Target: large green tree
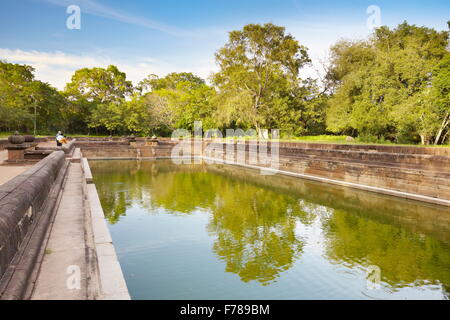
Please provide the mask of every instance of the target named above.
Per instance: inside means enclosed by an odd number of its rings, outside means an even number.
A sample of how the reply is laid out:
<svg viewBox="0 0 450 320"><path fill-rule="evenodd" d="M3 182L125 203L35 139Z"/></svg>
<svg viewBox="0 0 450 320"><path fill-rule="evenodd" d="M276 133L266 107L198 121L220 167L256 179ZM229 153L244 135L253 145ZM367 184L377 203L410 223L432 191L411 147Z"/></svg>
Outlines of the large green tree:
<svg viewBox="0 0 450 320"><path fill-rule="evenodd" d="M36 133L53 133L59 130L67 131L70 119L67 117L66 111L68 106L68 102L62 94L56 89L47 84L40 81L33 81L30 86L31 95L31 104L28 111L32 114L36 113Z"/></svg>
<svg viewBox="0 0 450 320"><path fill-rule="evenodd" d="M67 85L64 93L71 103L70 111L76 127L81 123L93 128L104 128L111 132L118 130L124 130L123 125L123 111L122 107L126 97L130 96L134 90L131 81L126 80L126 74L113 65L111 65L106 68L85 68L77 70L72 77L71 81Z"/></svg>
<svg viewBox="0 0 450 320"><path fill-rule="evenodd" d="M299 75L300 68L310 62L306 47L302 46L291 35L286 33L285 28L268 23L263 25L255 24L246 25L242 30L230 32L228 41L223 48L216 53L216 60L220 71L213 76L213 81L219 91L217 99L217 118L225 125L235 125L247 127L252 127L258 131L264 126L273 128L287 125L286 121L295 123L296 127L301 126L301 112L299 112L305 104L305 99L308 94L301 86Z"/></svg>
<svg viewBox="0 0 450 320"><path fill-rule="evenodd" d="M148 106L145 109L152 114L155 119L154 124L170 129L181 128L192 130L194 125L194 121L202 121L204 128L211 128L214 124L213 114L214 108L212 101L215 95L215 90L211 86L207 85L203 79L191 73L172 73L162 78L151 75L141 82L139 87L141 91L146 91L143 97L143 103Z"/></svg>
<svg viewBox="0 0 450 320"><path fill-rule="evenodd" d="M64 98L57 90L46 83L34 79L34 70L31 66L9 63L0 60L0 130L4 130L8 131L17 130L24 132L33 132L35 122L36 124L37 133L44 133L65 127L64 107L66 106L66 102Z"/></svg>
<svg viewBox="0 0 450 320"><path fill-rule="evenodd" d="M432 95L435 114L439 120L437 128L437 133L435 137L435 144L449 142L450 126L450 52L445 57L434 70L433 82L432 83Z"/></svg>
<svg viewBox="0 0 450 320"><path fill-rule="evenodd" d="M32 119L28 109L30 105L31 95L30 84L34 81L33 68L29 66L8 63L0 60L0 124L3 130L17 129L21 128Z"/></svg>
<svg viewBox="0 0 450 320"><path fill-rule="evenodd" d="M336 90L329 104L327 115L328 130L371 136L401 142L413 142L416 136L423 144L428 144L435 138L434 142L440 142L439 125L446 122L445 101L437 96L445 96L445 82L448 81L445 64L440 68L436 68L448 54L447 48L449 33L444 31L440 32L429 28L406 24L406 22L393 29L383 27L376 29L371 38L365 41L340 41L331 50L331 67L327 77L335 83ZM433 87L439 84L442 90Z"/></svg>

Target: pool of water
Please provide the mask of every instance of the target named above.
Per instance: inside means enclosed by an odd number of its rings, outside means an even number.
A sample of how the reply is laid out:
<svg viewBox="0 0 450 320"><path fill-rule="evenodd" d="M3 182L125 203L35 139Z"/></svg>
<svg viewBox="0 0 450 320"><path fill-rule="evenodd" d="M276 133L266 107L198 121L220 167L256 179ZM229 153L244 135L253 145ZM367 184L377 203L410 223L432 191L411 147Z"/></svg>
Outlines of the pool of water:
<svg viewBox="0 0 450 320"><path fill-rule="evenodd" d="M450 210L443 207L283 176L262 176L259 171L228 165L209 165L205 164L175 165L169 160L145 161L90 161L94 179L132 299L448 299L450 295Z"/></svg>

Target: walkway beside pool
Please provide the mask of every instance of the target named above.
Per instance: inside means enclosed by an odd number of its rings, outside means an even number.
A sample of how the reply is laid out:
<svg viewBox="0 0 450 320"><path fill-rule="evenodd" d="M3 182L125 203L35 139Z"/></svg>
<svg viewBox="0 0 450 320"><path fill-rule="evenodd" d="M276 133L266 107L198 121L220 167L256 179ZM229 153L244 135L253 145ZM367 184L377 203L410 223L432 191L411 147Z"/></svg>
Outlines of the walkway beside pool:
<svg viewBox="0 0 450 320"><path fill-rule="evenodd" d="M32 299L43 300L84 300L88 299L88 279L87 275L88 261L86 254L88 251L85 235L85 214L83 202L82 179L81 165L76 163L72 163L69 168L67 180L57 212L55 220L52 225L50 235L32 297Z"/></svg>
<svg viewBox="0 0 450 320"><path fill-rule="evenodd" d="M57 209L55 219L50 227L49 236L44 255L40 263L38 274L31 297L32 300L126 300L130 299L128 291L111 239L94 184L87 184L86 171L90 172L86 159L81 163L72 162L69 167L60 202Z"/></svg>
<svg viewBox="0 0 450 320"><path fill-rule="evenodd" d="M65 169L60 170L60 183L54 196L54 208L45 213L47 220L38 219L33 225L28 237L38 244L38 249L31 240L26 240L16 256L7 277L2 279L1 295L2 299L14 299L18 297L35 300L80 300L113 299L129 300L130 296L112 242L95 186L92 178L87 160L81 158L80 149L74 149L74 155L65 157ZM31 168L38 162L30 161L20 164L4 162L8 159L8 151L3 149L0 153L0 185L7 183ZM39 147L54 147L54 142L40 142ZM46 221L46 226L39 222Z"/></svg>

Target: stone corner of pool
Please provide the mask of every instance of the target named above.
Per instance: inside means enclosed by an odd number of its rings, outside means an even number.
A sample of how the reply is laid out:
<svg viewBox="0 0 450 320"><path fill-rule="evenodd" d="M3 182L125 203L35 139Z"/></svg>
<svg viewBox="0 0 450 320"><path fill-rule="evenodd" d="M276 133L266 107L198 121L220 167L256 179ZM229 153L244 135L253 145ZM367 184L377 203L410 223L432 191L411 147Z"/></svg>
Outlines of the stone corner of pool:
<svg viewBox="0 0 450 320"><path fill-rule="evenodd" d="M83 183L85 191L87 204L87 210L90 216L87 223L87 231L91 233L93 242L94 256L90 258L91 268L96 270L97 276L93 278L93 282L91 290L97 290L96 300L131 300L130 296L122 270L117 256L104 214L95 184L94 185L92 175L87 158L82 158L83 179Z"/></svg>

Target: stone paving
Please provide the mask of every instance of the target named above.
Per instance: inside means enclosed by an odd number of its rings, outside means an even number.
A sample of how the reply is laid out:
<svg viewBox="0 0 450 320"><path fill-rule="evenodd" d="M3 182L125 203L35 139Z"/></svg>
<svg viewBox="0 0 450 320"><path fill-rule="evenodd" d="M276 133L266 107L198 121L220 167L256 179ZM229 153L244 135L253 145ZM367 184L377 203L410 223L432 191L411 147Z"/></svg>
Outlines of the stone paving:
<svg viewBox="0 0 450 320"><path fill-rule="evenodd" d="M45 254L36 283L32 297L35 300L83 300L87 299L87 266L85 232L85 220L82 184L82 169L80 163L72 163L69 169L67 181L62 196L61 200L47 246Z"/></svg>
<svg viewBox="0 0 450 320"><path fill-rule="evenodd" d="M31 165L13 166L1 166L1 165L7 158L7 150L2 150L4 151L0 151L0 185L1 185L7 182L13 178L27 170L27 169L31 167Z"/></svg>
<svg viewBox="0 0 450 320"><path fill-rule="evenodd" d="M0 185L4 184L18 175L24 172L31 167L32 167L32 164L20 165L14 165L2 166L3 162L8 159L8 152L7 150L4 150L0 151ZM46 141L48 142L41 142L39 143L39 147L54 147L56 146L55 142L51 141Z"/></svg>

